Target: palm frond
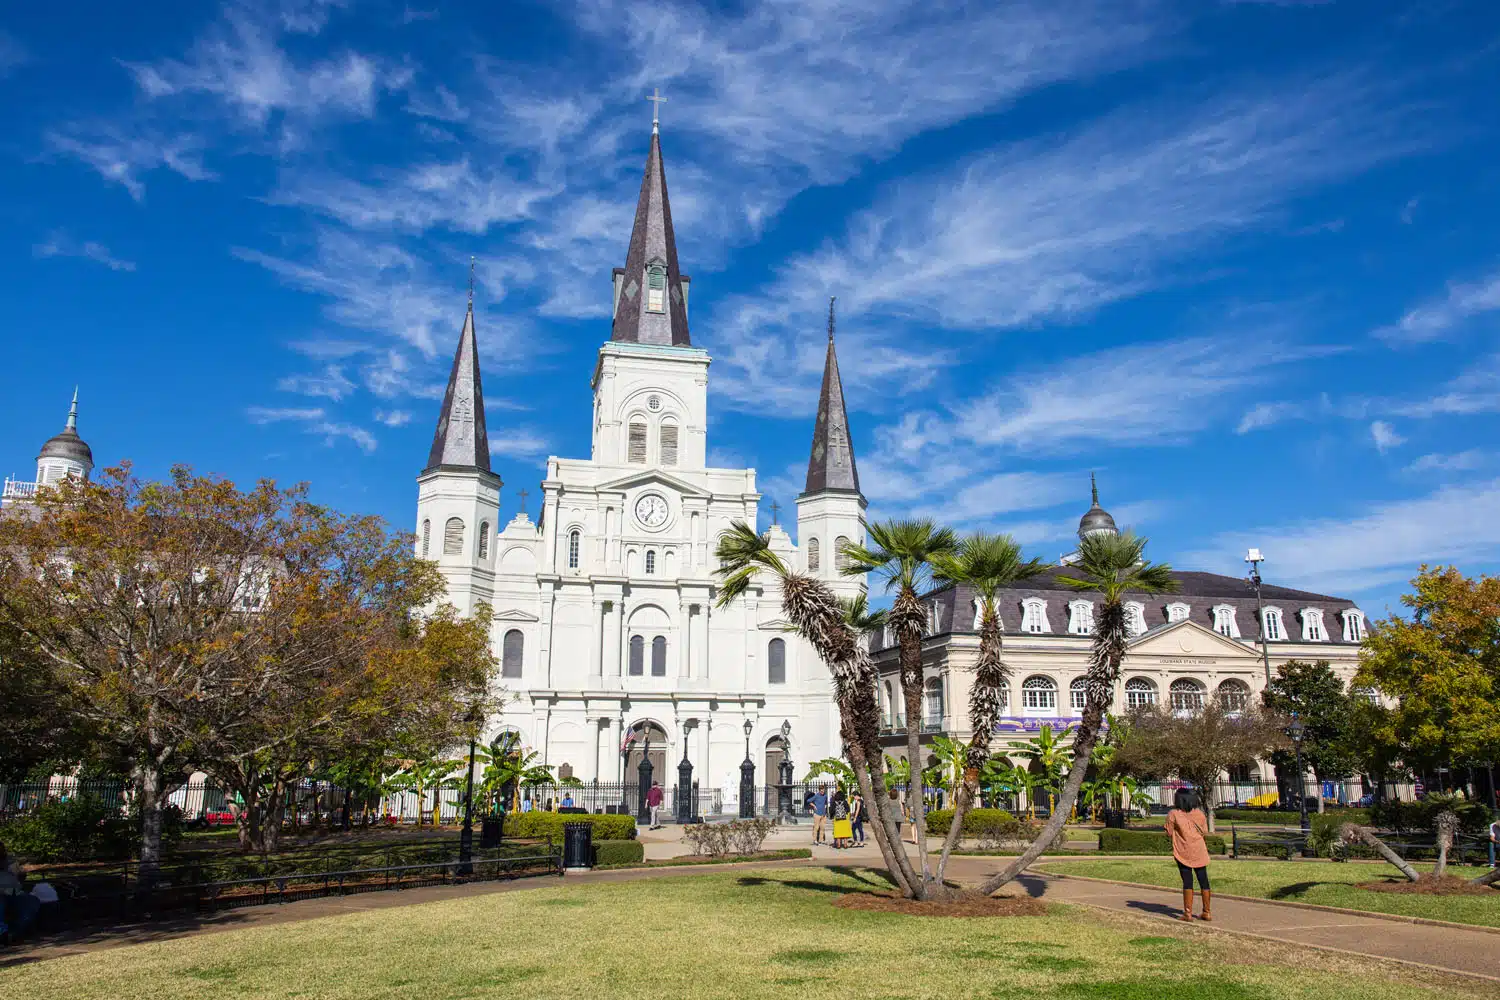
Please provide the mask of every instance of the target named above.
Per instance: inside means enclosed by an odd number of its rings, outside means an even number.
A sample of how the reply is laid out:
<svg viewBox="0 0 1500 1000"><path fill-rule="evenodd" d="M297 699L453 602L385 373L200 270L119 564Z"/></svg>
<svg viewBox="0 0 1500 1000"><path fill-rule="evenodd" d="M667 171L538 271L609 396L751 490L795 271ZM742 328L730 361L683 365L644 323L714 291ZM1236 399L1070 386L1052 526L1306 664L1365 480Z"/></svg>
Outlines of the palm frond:
<svg viewBox="0 0 1500 1000"><path fill-rule="evenodd" d="M882 609L872 611L869 607L867 594L861 593L853 597L840 599L844 623L857 634L862 636L878 630L885 626L888 616L887 612Z"/></svg>
<svg viewBox="0 0 1500 1000"><path fill-rule="evenodd" d="M972 587L986 604L993 601L995 594L1043 571L1047 564L1039 559L1024 560L1021 547L1010 535L977 532L963 538L953 551L938 553L931 558L933 581L940 585L964 583Z"/></svg>
<svg viewBox="0 0 1500 1000"><path fill-rule="evenodd" d="M716 572L724 579L719 588L718 607L726 606L746 591L757 572L764 569L784 578L790 571L771 548L768 536L759 535L745 521L737 520L732 523L728 532L720 540L715 552L720 565Z"/></svg>
<svg viewBox="0 0 1500 1000"><path fill-rule="evenodd" d="M885 578L888 589L919 590L932 559L955 552L958 539L951 528L938 526L932 519L917 518L866 523L866 531L870 544L861 546L850 544L843 548L849 563L843 571L846 576L874 573Z"/></svg>
<svg viewBox="0 0 1500 1000"><path fill-rule="evenodd" d="M1168 593L1179 589L1168 564L1146 562L1144 555L1147 538L1126 532L1117 535L1101 533L1086 536L1080 540L1078 559L1072 566L1077 576L1060 575L1056 578L1065 586L1075 590L1099 592L1107 603L1118 603L1124 593L1132 591L1148 594Z"/></svg>

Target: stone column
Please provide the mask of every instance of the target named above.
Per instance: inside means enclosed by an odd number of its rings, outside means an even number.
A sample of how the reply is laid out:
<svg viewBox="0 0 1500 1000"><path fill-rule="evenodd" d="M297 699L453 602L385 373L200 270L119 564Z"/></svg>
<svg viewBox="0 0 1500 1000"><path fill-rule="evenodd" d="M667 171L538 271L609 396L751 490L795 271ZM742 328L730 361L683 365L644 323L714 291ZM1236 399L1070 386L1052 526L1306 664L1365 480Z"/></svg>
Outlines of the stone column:
<svg viewBox="0 0 1500 1000"><path fill-rule="evenodd" d="M709 678L709 605L706 600L697 605L697 613L690 617L690 627L692 631L692 655L694 660L692 668L692 676L705 680Z"/></svg>
<svg viewBox="0 0 1500 1000"><path fill-rule="evenodd" d="M695 676L693 668L693 658L696 654L696 641L691 628L692 618L691 613L693 605L683 600L679 605L679 626L676 630L676 636L679 646L677 653L679 664L679 677L684 678L691 678Z"/></svg>
<svg viewBox="0 0 1500 1000"><path fill-rule="evenodd" d="M624 665L621 653L621 624L623 616L620 600L616 599L608 602L609 608L603 612L603 655L602 672L603 676L619 677L624 675Z"/></svg>
<svg viewBox="0 0 1500 1000"><path fill-rule="evenodd" d="M604 601L597 598L592 602L593 612L591 628L590 665L589 674L590 684L595 687L600 686L603 672L605 636L607 625L607 617L604 611Z"/></svg>

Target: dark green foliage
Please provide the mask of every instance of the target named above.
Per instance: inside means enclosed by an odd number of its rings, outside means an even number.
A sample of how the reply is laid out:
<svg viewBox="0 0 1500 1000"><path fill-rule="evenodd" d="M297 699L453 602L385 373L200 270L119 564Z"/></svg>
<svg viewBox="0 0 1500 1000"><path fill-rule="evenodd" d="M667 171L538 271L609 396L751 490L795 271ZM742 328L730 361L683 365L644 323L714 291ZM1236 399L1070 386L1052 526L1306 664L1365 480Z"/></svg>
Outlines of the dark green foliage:
<svg viewBox="0 0 1500 1000"><path fill-rule="evenodd" d="M1461 833L1482 834L1490 821L1483 805L1450 796L1432 794L1422 801L1388 801L1376 804L1370 811L1372 826L1401 833L1429 835L1433 832L1436 815L1445 809L1453 811L1459 818Z"/></svg>
<svg viewBox="0 0 1500 1000"><path fill-rule="evenodd" d="M1100 842L1099 853L1109 854L1172 855L1171 836L1164 832L1126 829L1105 829L1100 831L1099 838ZM1212 834L1204 838L1210 854L1226 854L1226 844L1223 836Z"/></svg>
<svg viewBox="0 0 1500 1000"><path fill-rule="evenodd" d="M607 814L561 814L544 811L535 811L526 813L509 813L504 817L503 834L508 837L531 838L544 838L550 836L555 842L560 843L563 835L563 824L567 822L587 822L593 824L593 837L594 841L635 839L636 833L635 818L627 815Z"/></svg>
<svg viewBox="0 0 1500 1000"><path fill-rule="evenodd" d="M1264 698L1264 705L1271 712L1288 717L1295 714L1306 727L1301 747L1302 762L1322 781L1344 778L1353 772L1356 762L1350 752L1348 732L1354 698L1324 659L1314 663L1292 660L1280 666ZM1288 774L1293 773L1295 756L1288 748L1272 754L1271 760Z"/></svg>
<svg viewBox="0 0 1500 1000"><path fill-rule="evenodd" d="M1253 823L1284 826L1297 825L1300 821L1300 814L1294 811L1257 809L1252 807L1225 807L1214 810L1216 821L1223 822ZM1366 809L1348 808L1350 809L1328 809L1323 815L1337 818L1341 822L1350 822L1366 825L1371 823L1371 811Z"/></svg>
<svg viewBox="0 0 1500 1000"><path fill-rule="evenodd" d="M644 860L644 845L640 841L631 839L621 839L617 840L601 840L593 842L594 852L594 865L599 866L607 866L639 863Z"/></svg>
<svg viewBox="0 0 1500 1000"><path fill-rule="evenodd" d="M30 863L72 862L92 860L121 860L129 857L137 833L130 820L121 815L119 808L90 797L81 797L65 801L48 801L31 815L14 821L0 828L0 837L10 853Z"/></svg>
<svg viewBox="0 0 1500 1000"><path fill-rule="evenodd" d="M996 827L1002 827L1017 823L1015 817L1007 811L999 809L981 808L973 808L966 814L962 828L962 834L967 837L979 837ZM954 809L940 809L927 812L927 830L930 835L944 836L948 833L954 813Z"/></svg>

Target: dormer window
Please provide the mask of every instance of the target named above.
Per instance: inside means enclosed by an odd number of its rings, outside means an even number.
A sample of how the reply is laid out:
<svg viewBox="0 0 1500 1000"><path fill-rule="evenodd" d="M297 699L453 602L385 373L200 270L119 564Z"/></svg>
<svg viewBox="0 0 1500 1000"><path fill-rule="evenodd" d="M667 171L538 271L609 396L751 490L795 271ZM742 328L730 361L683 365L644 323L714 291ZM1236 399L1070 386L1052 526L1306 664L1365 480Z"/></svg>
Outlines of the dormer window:
<svg viewBox="0 0 1500 1000"><path fill-rule="evenodd" d="M1239 638L1240 634L1237 623L1235 609L1232 605L1217 605L1212 609L1214 618L1214 630L1220 634L1232 638Z"/></svg>
<svg viewBox="0 0 1500 1000"><path fill-rule="evenodd" d="M647 295L646 300L646 308L648 312L659 313L665 313L667 269L663 264L653 264L647 267L646 282Z"/></svg>
<svg viewBox="0 0 1500 1000"><path fill-rule="evenodd" d="M1166 609L1167 615L1167 621L1171 623L1188 620L1190 613L1190 605L1180 602L1174 602L1167 605Z"/></svg>
<svg viewBox="0 0 1500 1000"><path fill-rule="evenodd" d="M1302 637L1304 641L1324 642L1328 640L1324 625L1322 609L1304 608L1301 612L1303 631Z"/></svg>
<svg viewBox="0 0 1500 1000"><path fill-rule="evenodd" d="M1079 600L1071 602L1069 606L1070 615L1069 626L1069 633L1077 635L1087 635L1093 632L1093 608L1091 602Z"/></svg>
<svg viewBox="0 0 1500 1000"><path fill-rule="evenodd" d="M1023 613L1021 631L1036 634L1051 632L1046 613L1046 602L1038 598L1031 598L1024 601L1022 605Z"/></svg>
<svg viewBox="0 0 1500 1000"><path fill-rule="evenodd" d="M1144 613L1144 605L1136 600L1125 603L1126 630L1128 635L1135 636L1142 634L1147 630Z"/></svg>
<svg viewBox="0 0 1500 1000"><path fill-rule="evenodd" d="M1359 610L1351 608L1342 611L1343 623L1343 637L1345 642L1361 642L1365 636L1366 631L1364 614Z"/></svg>
<svg viewBox="0 0 1500 1000"><path fill-rule="evenodd" d="M1281 609L1274 607L1263 608L1262 617L1262 628L1265 639L1269 641L1282 641L1286 635L1283 626Z"/></svg>

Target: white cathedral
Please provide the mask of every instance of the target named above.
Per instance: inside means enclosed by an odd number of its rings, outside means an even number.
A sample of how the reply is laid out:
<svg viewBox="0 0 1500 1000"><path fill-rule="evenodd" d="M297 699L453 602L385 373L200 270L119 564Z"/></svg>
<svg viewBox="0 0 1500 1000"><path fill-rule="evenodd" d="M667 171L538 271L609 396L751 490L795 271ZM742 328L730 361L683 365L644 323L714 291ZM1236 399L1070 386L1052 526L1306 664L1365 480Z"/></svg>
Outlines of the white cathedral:
<svg viewBox="0 0 1500 1000"><path fill-rule="evenodd" d="M452 602L465 614L484 602L494 610L492 634L507 702L485 736L511 731L559 774L605 783L635 782L635 768L648 738L655 778L670 786L678 760L688 759L700 786L736 795L747 738L759 785L775 780L773 769L788 749L800 773L811 760L839 754L838 721L826 667L781 618L779 587L766 578L730 607L717 608L716 543L736 519L755 525L759 500L754 469L715 469L706 465L709 354L690 340L688 317L689 279L679 269L658 130L653 130L625 265L613 271L614 321L592 371L593 409L591 456L547 459L539 524L522 511L500 529L501 480L491 469L472 301L463 325L427 465L418 478L417 550L440 567ZM785 561L825 579L842 597L862 592L864 579L843 577L834 554L846 540L862 543L864 512L831 330L805 490L796 500L799 549L779 526L771 527L771 545Z"/></svg>

